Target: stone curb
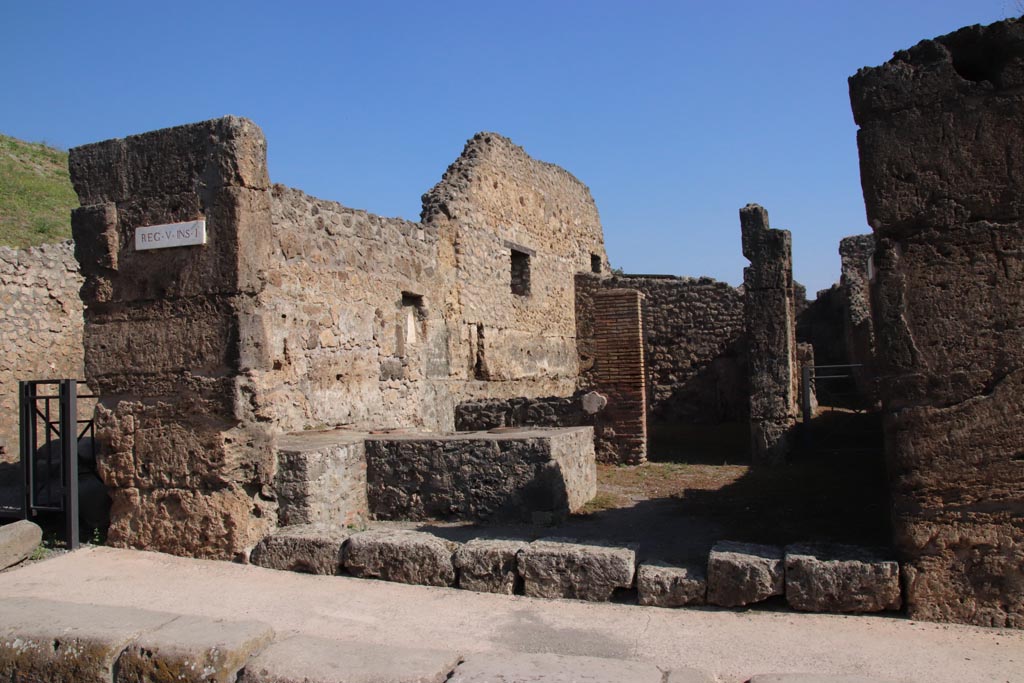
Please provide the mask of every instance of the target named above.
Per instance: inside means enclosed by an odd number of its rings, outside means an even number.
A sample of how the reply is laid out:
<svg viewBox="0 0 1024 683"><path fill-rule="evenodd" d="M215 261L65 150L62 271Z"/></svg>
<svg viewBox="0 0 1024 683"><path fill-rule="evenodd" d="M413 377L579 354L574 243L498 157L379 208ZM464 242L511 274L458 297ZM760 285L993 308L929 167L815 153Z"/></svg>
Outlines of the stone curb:
<svg viewBox="0 0 1024 683"><path fill-rule="evenodd" d="M543 538L535 541L501 538L476 538L460 544L427 532L405 529L376 529L354 533L307 525L281 528L261 541L253 552L252 563L268 568L325 574L342 574L418 585L456 587L465 590L551 599L610 600L617 591L636 588L638 605L667 608L706 605L732 608L749 606L773 597L785 596L792 608L802 611L833 613L892 611L900 609L900 566L881 549L833 544L795 544L784 547L726 541L717 542L709 554L707 566L688 564L680 566L654 559L636 562L637 547L562 538Z"/></svg>

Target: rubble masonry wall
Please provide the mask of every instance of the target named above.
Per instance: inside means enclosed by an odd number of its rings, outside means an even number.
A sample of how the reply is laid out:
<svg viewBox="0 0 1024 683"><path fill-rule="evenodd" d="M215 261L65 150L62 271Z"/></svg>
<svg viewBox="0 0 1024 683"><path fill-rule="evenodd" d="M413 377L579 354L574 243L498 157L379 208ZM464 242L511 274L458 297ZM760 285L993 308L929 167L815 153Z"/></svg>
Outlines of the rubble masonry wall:
<svg viewBox="0 0 1024 683"><path fill-rule="evenodd" d="M73 252L73 244L69 241L24 249L0 248L0 346L3 350L0 360L0 461L16 461L18 457L19 431L18 382L22 380L74 378L83 378L82 336L83 332L83 312L79 292L82 281Z"/></svg>

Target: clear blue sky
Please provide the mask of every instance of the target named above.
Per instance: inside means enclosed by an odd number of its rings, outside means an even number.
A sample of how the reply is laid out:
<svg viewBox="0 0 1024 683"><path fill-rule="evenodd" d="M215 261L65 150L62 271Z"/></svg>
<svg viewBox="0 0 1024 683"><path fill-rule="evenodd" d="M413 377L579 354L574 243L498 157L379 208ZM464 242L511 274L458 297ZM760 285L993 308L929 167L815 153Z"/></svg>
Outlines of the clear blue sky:
<svg viewBox="0 0 1024 683"><path fill-rule="evenodd" d="M61 2L2 0L0 22L0 133L65 147L233 113L254 119L268 136L271 180L375 213L417 219L421 195L435 183L474 131L491 130L508 136L537 158L562 165L590 186L601 213L611 263L630 272L708 275L736 284L743 278L737 209L750 201L766 206L773 226L793 231L796 276L812 293L839 278L838 239L868 231L859 183L855 136L845 80L860 67L881 64L896 50L971 23L987 23L1021 13L1019 0L950 0L586 2L565 0L368 2Z"/></svg>

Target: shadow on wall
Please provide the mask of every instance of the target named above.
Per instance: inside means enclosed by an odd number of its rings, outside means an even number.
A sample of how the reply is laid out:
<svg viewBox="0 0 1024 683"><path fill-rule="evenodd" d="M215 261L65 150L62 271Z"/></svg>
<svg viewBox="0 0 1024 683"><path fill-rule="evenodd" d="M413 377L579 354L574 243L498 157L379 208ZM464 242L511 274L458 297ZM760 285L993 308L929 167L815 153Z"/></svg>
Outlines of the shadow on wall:
<svg viewBox="0 0 1024 683"><path fill-rule="evenodd" d="M660 386L672 385L671 393L666 397L652 396L650 403L649 421L698 423L711 424L746 420L749 414L749 384L742 339L732 341L724 352L699 369L695 375L678 384L655 377L650 380L652 391L657 392Z"/></svg>

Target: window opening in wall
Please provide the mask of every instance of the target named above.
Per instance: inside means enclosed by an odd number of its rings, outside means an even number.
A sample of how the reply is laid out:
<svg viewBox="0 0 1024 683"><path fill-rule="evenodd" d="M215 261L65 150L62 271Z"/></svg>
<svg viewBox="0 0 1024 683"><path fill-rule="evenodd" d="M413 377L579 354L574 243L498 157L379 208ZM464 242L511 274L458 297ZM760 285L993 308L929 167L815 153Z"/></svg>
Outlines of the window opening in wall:
<svg viewBox="0 0 1024 683"><path fill-rule="evenodd" d="M520 296L528 296L530 293L530 256L528 253L511 248L511 290L513 294Z"/></svg>
<svg viewBox="0 0 1024 683"><path fill-rule="evenodd" d="M602 261L600 255L596 254L591 254L591 269L593 273L602 273Z"/></svg>
<svg viewBox="0 0 1024 683"><path fill-rule="evenodd" d="M403 356L409 347L416 344L420 336L419 329L426 315L422 296L406 292L402 292L400 323L403 333L400 338L401 346L399 353Z"/></svg>

